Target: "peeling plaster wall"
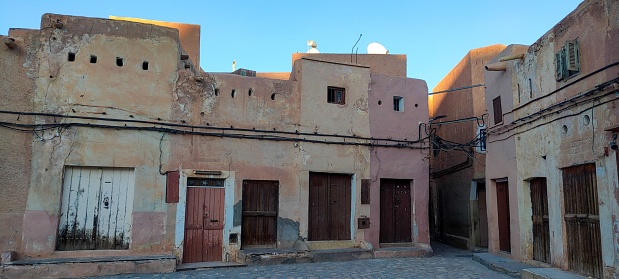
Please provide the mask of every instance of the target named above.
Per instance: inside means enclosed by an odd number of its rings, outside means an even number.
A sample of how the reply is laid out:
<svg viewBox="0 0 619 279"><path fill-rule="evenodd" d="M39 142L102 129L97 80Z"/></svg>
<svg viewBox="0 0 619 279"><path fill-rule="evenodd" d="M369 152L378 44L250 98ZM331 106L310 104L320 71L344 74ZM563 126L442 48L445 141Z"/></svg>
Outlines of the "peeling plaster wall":
<svg viewBox="0 0 619 279"><path fill-rule="evenodd" d="M365 239L372 244L374 248L379 248L380 225L380 179L401 179L412 180L411 186L412 206L411 238L415 244L430 244L428 228L429 172L429 149L401 149L376 147L370 149L371 167L370 218L370 228L365 231ZM428 115L427 88L425 81L417 79L372 74L369 92L370 128L373 137L419 140L418 128L420 123L425 123ZM394 111L392 101L394 96L404 97L404 111ZM428 146L427 140L415 146Z"/></svg>
<svg viewBox="0 0 619 279"><path fill-rule="evenodd" d="M290 80L269 79L257 77L246 77L230 74L195 74L181 69L174 96L175 100L173 118L182 120L189 124L207 127L222 127L248 130L225 132L233 134L266 134L259 131L274 131L369 136L367 97L369 70L363 67L302 60L296 63ZM232 260L236 259L241 244L228 243L229 234L241 232L242 185L244 180L270 180L279 182L279 204L277 248L294 248L298 241L307 239L307 228L309 171L353 174L353 194L361 179L369 177L369 152L367 147L331 145L307 142L273 141L242 138L224 138L194 135L180 135L172 138L170 160L163 165L163 170L222 170L222 175L212 177L225 179L231 186L231 191L226 190L226 218L224 226L224 257ZM347 105L326 104L326 88L331 85L347 88ZM361 215L369 215L369 211L352 206L354 220ZM363 240L363 235L356 232L356 222L351 234L357 242ZM177 236L177 255L182 255L182 244ZM303 138L308 136L294 135L283 136ZM216 128L206 129L213 132L222 132ZM187 175L195 176L189 171L183 171ZM177 233L184 228L176 226Z"/></svg>
<svg viewBox="0 0 619 279"><path fill-rule="evenodd" d="M37 56L39 65L34 98L34 111L69 115L157 121L170 119L173 86L176 79L180 53L178 30L135 23L109 20L46 14L42 17L40 45ZM166 226L169 207L164 203L165 191L165 177L159 174L160 151L166 153L170 143L162 141L161 133L145 131L135 131L79 127L54 129L42 134L43 140L33 143L32 175L24 221L24 232L22 238L24 255L31 257L47 256L96 255L103 253L99 251L75 252L54 252L62 191L62 181L65 166L129 167L135 170L135 193L130 253L161 253L172 250L173 233L168 232ZM95 124L111 124L97 120L59 119L52 117L37 117L36 123L41 124L68 121ZM150 61L149 70L142 70L142 61ZM68 61L68 52L75 53L75 62ZM117 57L123 58L123 67L116 66ZM97 55L97 63L91 63L90 55Z"/></svg>
<svg viewBox="0 0 619 279"><path fill-rule="evenodd" d="M213 178L224 178L230 185L231 191L226 191L226 215L224 235L224 249L234 260L241 244L228 244L228 234L241 232L241 212L233 209L240 208L242 195L242 185L244 180L266 180L279 181L279 217L299 222L298 193L298 180L295 162L298 153L293 142L280 142L246 139L209 137L194 135L172 137L172 151L169 162L163 168L167 170L220 170L225 174ZM295 82L246 77L230 74L202 74L204 81L198 83L190 72L181 70L175 93L174 118L185 120L187 124L215 127L232 127L245 129L289 131L299 130L299 99ZM278 245L282 247L292 247L299 238L297 231L295 235L289 234L278 235ZM286 230L282 225L277 230ZM229 133L241 133L236 130ZM182 252L180 245L177 249Z"/></svg>
<svg viewBox="0 0 619 279"><path fill-rule="evenodd" d="M512 219L520 220L520 231L515 231L512 223L512 239L513 258L525 260L532 258L531 214L530 193L528 179L536 177L546 177L548 189L552 265L562 268L568 268L568 251L563 214L565 208L561 168L595 162L600 218L604 278L615 276L618 269L619 237L616 222L619 211L617 192L617 169L614 151L610 151L609 157L604 154L612 133L603 130L617 126L619 122L616 95L613 91L615 87L611 86L592 96L600 96L610 92L608 96L565 107L549 116L515 128L515 148L518 168L516 181L510 187L510 195L514 194L518 203L510 210L519 212L517 216L512 215ZM512 115L516 119L532 115L542 109L576 96L618 76L619 71L616 66L585 78L585 76L611 63L619 61L619 54L616 47L619 40L618 31L618 9L616 1L592 0L584 2L530 47L523 61L514 64L515 81L525 93L518 98L518 91L513 91L515 110ZM580 74L565 81L555 81L555 53L569 40L578 39L580 50ZM555 93L542 97L580 78L584 79ZM585 115L591 119L589 125L585 120Z"/></svg>
<svg viewBox="0 0 619 279"><path fill-rule="evenodd" d="M477 212L477 200L471 200L471 181L485 179L485 154L479 152L473 147L473 159L469 158L467 154L462 151L456 150L442 151L436 156L431 157L431 172L436 173L449 169L461 164L465 165L462 169L444 174L431 180L433 191L434 210L438 222L435 226L442 229L442 236L447 243L463 248L468 248L476 245L476 238L473 232L473 227L477 226L478 218L472 212ZM484 87L479 86L472 88L436 94L428 96L430 118L443 115L447 117L434 121L436 123L473 117L480 117L486 113L485 105ZM484 66L498 53L506 47L498 44L471 50L439 83L432 91L435 92L465 87L484 83ZM474 121L432 126L436 129L436 134L443 139L463 144L476 138L478 131L478 123ZM492 122L492 118L484 117L486 128ZM444 208L438 209L439 203Z"/></svg>
<svg viewBox="0 0 619 279"><path fill-rule="evenodd" d="M3 181L0 189L0 252L9 251L20 251L22 227L31 172L31 146L34 137L32 133L26 133L0 127L0 180ZM34 81L37 67L36 53L38 49L38 30L10 29L8 37L14 39L17 47L10 49L4 44L0 45L0 75L1 79L0 86L0 110L31 111L33 107L33 98L35 87ZM32 124L34 118L27 116L0 114L0 121L7 122L16 122L24 124ZM5 37L0 35L0 39Z"/></svg>

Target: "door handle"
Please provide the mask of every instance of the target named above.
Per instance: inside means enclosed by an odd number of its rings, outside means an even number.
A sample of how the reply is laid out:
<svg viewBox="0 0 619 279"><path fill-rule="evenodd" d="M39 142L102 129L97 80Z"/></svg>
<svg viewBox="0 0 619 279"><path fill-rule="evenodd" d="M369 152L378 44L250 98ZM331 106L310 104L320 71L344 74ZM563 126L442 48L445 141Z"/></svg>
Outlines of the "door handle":
<svg viewBox="0 0 619 279"><path fill-rule="evenodd" d="M215 219L211 219L210 222L214 223L215 222L219 222L219 220Z"/></svg>

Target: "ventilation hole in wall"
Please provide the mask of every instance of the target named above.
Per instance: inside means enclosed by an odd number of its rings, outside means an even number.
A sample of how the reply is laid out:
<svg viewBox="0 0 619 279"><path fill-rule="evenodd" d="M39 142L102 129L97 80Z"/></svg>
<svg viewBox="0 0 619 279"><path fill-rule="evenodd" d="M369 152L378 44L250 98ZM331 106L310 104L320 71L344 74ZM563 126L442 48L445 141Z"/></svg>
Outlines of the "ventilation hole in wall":
<svg viewBox="0 0 619 279"><path fill-rule="evenodd" d="M583 120L584 125L587 126L590 124L590 120L591 120L589 116L588 115L584 115Z"/></svg>
<svg viewBox="0 0 619 279"><path fill-rule="evenodd" d="M565 125L563 125L562 128L562 133L565 134L568 132L568 127Z"/></svg>
<svg viewBox="0 0 619 279"><path fill-rule="evenodd" d="M253 89L251 88L249 88L248 92L248 96L251 96L253 92Z"/></svg>
<svg viewBox="0 0 619 279"><path fill-rule="evenodd" d="M69 52L68 55L68 61L72 62L75 61L75 53Z"/></svg>
<svg viewBox="0 0 619 279"><path fill-rule="evenodd" d="M123 58L117 57L116 58L116 65L120 67L124 65L124 63Z"/></svg>
<svg viewBox="0 0 619 279"><path fill-rule="evenodd" d="M275 100L275 97L276 93L272 93L271 96L271 100Z"/></svg>
<svg viewBox="0 0 619 279"><path fill-rule="evenodd" d="M379 100L378 103L378 105L382 105L382 101Z"/></svg>
<svg viewBox="0 0 619 279"><path fill-rule="evenodd" d="M235 98L236 94L236 90L234 89L232 89L231 93L231 97L234 98Z"/></svg>
<svg viewBox="0 0 619 279"><path fill-rule="evenodd" d="M417 103L413 106L418 107L418 104Z"/></svg>
<svg viewBox="0 0 619 279"><path fill-rule="evenodd" d="M90 63L97 63L97 56L95 55L90 55Z"/></svg>
<svg viewBox="0 0 619 279"><path fill-rule="evenodd" d="M206 114L204 112L200 112L200 115L203 116Z"/></svg>
<svg viewBox="0 0 619 279"><path fill-rule="evenodd" d="M216 97L217 96L219 95L219 88L216 88L214 93Z"/></svg>
<svg viewBox="0 0 619 279"><path fill-rule="evenodd" d="M143 61L142 65L142 69L144 70L148 70L149 66L149 62L147 61Z"/></svg>

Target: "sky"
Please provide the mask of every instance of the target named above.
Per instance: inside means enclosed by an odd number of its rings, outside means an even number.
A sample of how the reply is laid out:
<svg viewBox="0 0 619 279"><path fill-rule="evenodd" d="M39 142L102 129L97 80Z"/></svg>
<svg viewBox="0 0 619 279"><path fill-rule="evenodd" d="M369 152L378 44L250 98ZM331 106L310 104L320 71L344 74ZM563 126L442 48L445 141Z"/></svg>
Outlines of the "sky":
<svg viewBox="0 0 619 279"><path fill-rule="evenodd" d="M293 53L308 51L307 40L316 40L318 50L323 53L351 53L353 46L361 34L361 38L354 50L360 54L367 53L367 44L377 42L388 48L390 54L407 54L407 77L426 80L430 93L435 85L472 49L495 44L532 44L580 4L580 0L435 0L431 1L413 0L350 1L334 0L279 1L273 0L252 1L248 0L169 1L115 0L98 1L70 0L58 1L42 0L28 1L0 0L0 34L7 35L9 28L26 28L39 29L41 15L49 13L105 18L111 15L196 24L201 25L201 66L205 72L231 72L233 59L237 61L237 68L244 68L261 72L289 72L292 66L291 57Z"/></svg>

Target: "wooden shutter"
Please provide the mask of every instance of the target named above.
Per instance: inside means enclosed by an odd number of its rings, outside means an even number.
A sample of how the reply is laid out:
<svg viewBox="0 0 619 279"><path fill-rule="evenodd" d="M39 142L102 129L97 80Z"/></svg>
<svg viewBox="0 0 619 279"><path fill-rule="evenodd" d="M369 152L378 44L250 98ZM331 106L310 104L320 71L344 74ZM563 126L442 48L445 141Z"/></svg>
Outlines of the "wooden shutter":
<svg viewBox="0 0 619 279"><path fill-rule="evenodd" d="M576 40L572 41L566 41L566 45L565 46L567 70L572 71L579 71L579 48L578 44Z"/></svg>

